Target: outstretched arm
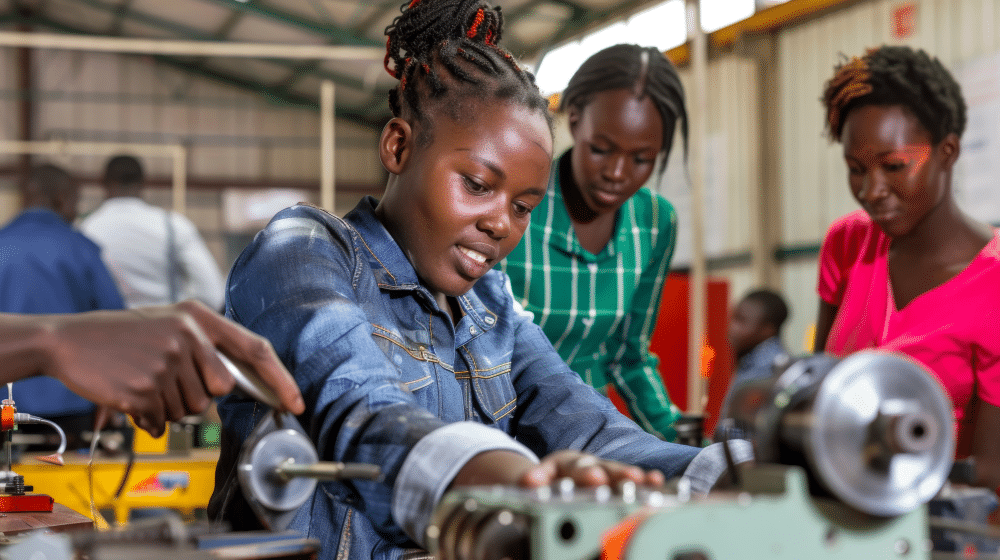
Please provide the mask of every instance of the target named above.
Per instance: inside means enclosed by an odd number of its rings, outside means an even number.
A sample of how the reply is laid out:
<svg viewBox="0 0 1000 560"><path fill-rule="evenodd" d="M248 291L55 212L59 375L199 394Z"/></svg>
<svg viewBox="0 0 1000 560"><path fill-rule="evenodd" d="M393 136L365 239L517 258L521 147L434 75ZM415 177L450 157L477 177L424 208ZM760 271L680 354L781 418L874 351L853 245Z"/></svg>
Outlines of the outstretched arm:
<svg viewBox="0 0 1000 560"><path fill-rule="evenodd" d="M615 484L626 481L660 487L665 481L663 473L657 470L647 470L619 462L601 459L593 455L573 450L562 450L550 454L537 463L520 454L505 450L493 450L476 455L462 468L453 480L451 487L503 484L534 488L553 483L562 477L572 478L577 486L590 487Z"/></svg>
<svg viewBox="0 0 1000 560"><path fill-rule="evenodd" d="M608 349L613 356L608 365L607 376L625 402L633 419L648 432L668 441L673 440L677 434L672 424L680 417L680 410L672 403L658 369L659 358L650 351L650 342L657 320L664 287L676 241L676 217L671 206L663 204L663 210L666 214L659 222L659 234L651 251L651 257L641 273L627 313L612 336Z"/></svg>
<svg viewBox="0 0 1000 560"><path fill-rule="evenodd" d="M199 302L188 301L171 306L121 311L98 311L78 314L33 316L0 314L0 358L6 364L0 382L14 381L35 375L48 375L61 381L74 392L99 405L107 406L131 415L139 427L156 436L162 433L165 422L205 410L213 397L228 393L233 387L234 380L216 354L216 348L251 366L266 384L273 388L286 408L298 414L305 407L294 381L265 339L215 313Z"/></svg>

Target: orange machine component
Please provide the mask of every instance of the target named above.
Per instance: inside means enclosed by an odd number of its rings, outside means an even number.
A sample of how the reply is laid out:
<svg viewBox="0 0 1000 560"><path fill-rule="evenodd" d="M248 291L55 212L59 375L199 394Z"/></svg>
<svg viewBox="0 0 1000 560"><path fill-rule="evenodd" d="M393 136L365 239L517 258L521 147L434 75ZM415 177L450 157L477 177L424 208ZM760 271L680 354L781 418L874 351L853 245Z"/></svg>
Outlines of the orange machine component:
<svg viewBox="0 0 1000 560"><path fill-rule="evenodd" d="M650 349L660 358L659 371L672 401L683 411L689 411L687 378L689 315L689 279L687 274L671 272L665 284L657 321L651 340ZM727 281L717 279L709 279L707 287L707 320L706 347L702 349L702 375L708 378L707 395L708 399L704 409L705 417L704 435L712 435L718 416L734 367L734 360L727 339L729 309ZM610 386L608 394L622 413L628 414L623 402Z"/></svg>
<svg viewBox="0 0 1000 560"><path fill-rule="evenodd" d="M13 430L15 426L14 417L17 408L12 404L7 404L10 402L5 400L0 408L0 430L5 431Z"/></svg>
<svg viewBox="0 0 1000 560"><path fill-rule="evenodd" d="M23 494L19 495L0 495L0 512L52 512L54 505L54 499L48 495L38 494Z"/></svg>

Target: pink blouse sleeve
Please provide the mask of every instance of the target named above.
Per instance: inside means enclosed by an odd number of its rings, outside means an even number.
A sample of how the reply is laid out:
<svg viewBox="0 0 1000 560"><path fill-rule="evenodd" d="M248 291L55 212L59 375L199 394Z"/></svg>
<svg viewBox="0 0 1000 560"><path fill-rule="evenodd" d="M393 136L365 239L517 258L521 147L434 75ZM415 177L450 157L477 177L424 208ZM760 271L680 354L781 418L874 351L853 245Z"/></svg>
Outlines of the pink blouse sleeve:
<svg viewBox="0 0 1000 560"><path fill-rule="evenodd" d="M835 221L829 229L820 249L817 291L821 299L832 305L839 306L842 302L847 282L847 273L853 259L851 258L856 249L852 250L851 222L847 219L853 215L849 215Z"/></svg>

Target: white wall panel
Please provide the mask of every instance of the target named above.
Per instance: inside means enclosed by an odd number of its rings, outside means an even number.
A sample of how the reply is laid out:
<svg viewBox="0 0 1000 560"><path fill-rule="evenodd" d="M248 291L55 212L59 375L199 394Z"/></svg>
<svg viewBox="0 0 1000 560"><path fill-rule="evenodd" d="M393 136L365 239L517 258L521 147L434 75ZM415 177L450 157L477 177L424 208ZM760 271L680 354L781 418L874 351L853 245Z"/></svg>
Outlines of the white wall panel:
<svg viewBox="0 0 1000 560"><path fill-rule="evenodd" d="M197 176L246 180L268 179L318 182L319 170L318 148L319 138L318 112L271 104L258 96L137 57L43 50L35 52L35 89L44 93L35 102L35 135L37 139L60 138L168 143L183 141L191 148L189 172ZM372 184L383 181L381 167L372 164L377 133L349 123L337 123L338 139L345 138L343 153L337 152L338 180ZM81 158L74 159L74 171L93 176L101 171L102 158ZM152 157L147 164L149 174L167 176L172 172L169 159ZM7 139L16 137L17 119L4 119ZM15 102L4 99L0 111L16 110ZM2 50L5 62L14 51Z"/></svg>
<svg viewBox="0 0 1000 560"><path fill-rule="evenodd" d="M817 275L817 261L813 259L805 259L784 263L780 268L783 288L780 290L787 302L790 310L790 316L783 329L782 338L787 347L792 354L799 354L811 349L805 347L805 342L814 327L819 300L815 290Z"/></svg>
<svg viewBox="0 0 1000 560"><path fill-rule="evenodd" d="M727 283L729 302L729 308L732 309L739 300L748 292L759 287L755 283L755 279L752 271L748 268L734 268L725 270L711 271L709 275L710 280L723 280Z"/></svg>
<svg viewBox="0 0 1000 560"><path fill-rule="evenodd" d="M760 104L757 98L757 69L753 60L734 55L711 60L707 69L707 136L708 142L705 196L705 219L706 235L706 250L709 256L718 256L747 251L750 246L750 225L754 215L749 208L759 181L759 146L758 139ZM687 181L683 159L683 144L679 136L675 140L667 171L658 189L660 193L673 202L678 211L679 229L675 264L686 265L690 263L691 243L690 188ZM691 89L691 70L686 67L679 72L689 98ZM688 111L692 107L688 99Z"/></svg>
<svg viewBox="0 0 1000 560"><path fill-rule="evenodd" d="M901 4L895 0L873 0L861 3L778 33L780 109L782 124L780 178L783 194L784 244L819 243L830 221L857 207L847 188L846 171L839 144L831 145L823 137L825 116L819 100L824 83L832 74L841 54L855 56L881 44L905 44L926 50L952 69L967 61L997 51L1000 47L997 30L1000 23L1000 8L994 0L917 0L916 33L905 40L892 39L892 14Z"/></svg>

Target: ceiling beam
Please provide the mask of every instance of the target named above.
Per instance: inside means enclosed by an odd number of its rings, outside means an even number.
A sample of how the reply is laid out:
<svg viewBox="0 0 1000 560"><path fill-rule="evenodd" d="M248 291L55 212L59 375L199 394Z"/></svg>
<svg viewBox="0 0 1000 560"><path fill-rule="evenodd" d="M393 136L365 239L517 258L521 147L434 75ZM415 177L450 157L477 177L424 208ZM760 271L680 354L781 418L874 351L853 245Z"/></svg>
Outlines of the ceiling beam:
<svg viewBox="0 0 1000 560"><path fill-rule="evenodd" d="M563 5L571 9L570 19L580 16L581 11L586 12L586 9L568 0L530 0L516 8L504 12L505 22L517 22L533 13L541 4L552 3ZM520 59L531 59L549 47L547 46L552 43L534 44L527 44L521 41L514 40L508 32L503 40L505 47Z"/></svg>
<svg viewBox="0 0 1000 560"><path fill-rule="evenodd" d="M194 28L131 8L125 16L139 23L177 35L195 40L218 40L217 35L206 33L198 29ZM332 80L338 85L363 91L368 88L363 81L349 76L317 67L313 71L319 78ZM111 12L115 12L118 7L102 0L75 0L95 9ZM262 58L269 62L277 65L286 67L294 73L302 65L285 59L278 59ZM242 14L240 11L233 14Z"/></svg>
<svg viewBox="0 0 1000 560"><path fill-rule="evenodd" d="M129 37L113 37L91 32L86 35L55 33L15 32L0 32L0 46L68 50L195 57L203 56L268 59L273 58L277 60L292 59L306 60L313 59L381 62L383 56L382 52L366 47L356 47L336 45L313 45L202 40L153 39Z"/></svg>
<svg viewBox="0 0 1000 560"><path fill-rule="evenodd" d="M301 64L296 68L292 72L286 79L274 85L274 87L288 92L302 77L319 69L319 60L312 60Z"/></svg>
<svg viewBox="0 0 1000 560"><path fill-rule="evenodd" d="M298 28L318 35L337 44L343 44L365 46L380 46L379 42L356 34L350 30L308 19L300 16L263 3L259 1L251 1L243 2L236 0L209 0L217 4L225 6L233 10L252 14Z"/></svg>
<svg viewBox="0 0 1000 560"><path fill-rule="evenodd" d="M109 29L109 35L120 35L121 33L125 18L135 0L122 0L119 5L115 9L115 17Z"/></svg>
<svg viewBox="0 0 1000 560"><path fill-rule="evenodd" d="M315 99L276 89L240 76L213 69L200 67L194 63L163 55L150 55L155 60L165 65L173 67L191 74L202 76L261 96L273 103L300 107L319 111L318 101ZM100 35L75 28L39 15L19 16L15 14L12 19L20 22L78 35L99 37ZM336 117L370 128L379 129L384 123L370 113L363 113L338 107Z"/></svg>
<svg viewBox="0 0 1000 560"><path fill-rule="evenodd" d="M221 40L229 38L229 35L235 27L244 17L244 12L240 12L234 11L229 14L226 19L213 34L215 38Z"/></svg>
<svg viewBox="0 0 1000 560"><path fill-rule="evenodd" d="M380 6L366 19L359 23L358 28L366 32L381 19L387 15L388 11L384 6ZM394 10L399 13L399 2L393 2L390 9ZM380 36L382 31L380 30Z"/></svg>

